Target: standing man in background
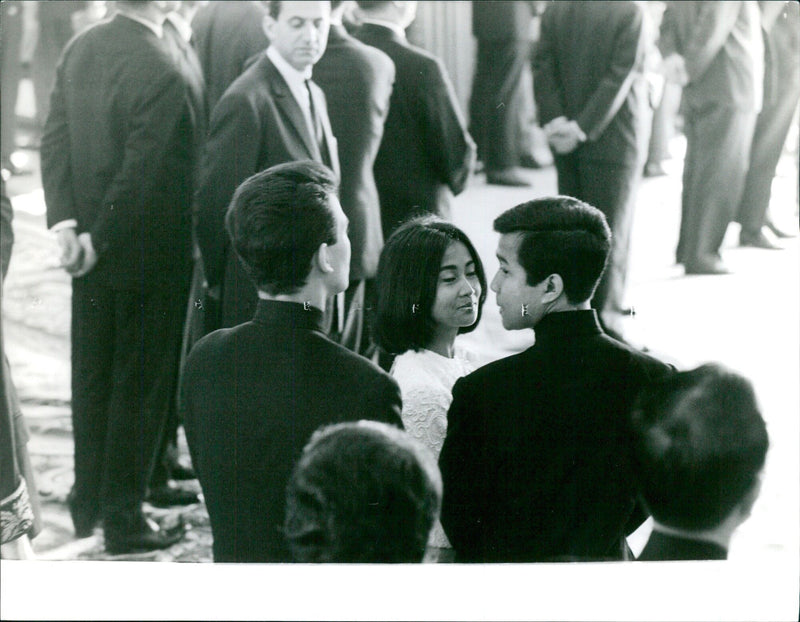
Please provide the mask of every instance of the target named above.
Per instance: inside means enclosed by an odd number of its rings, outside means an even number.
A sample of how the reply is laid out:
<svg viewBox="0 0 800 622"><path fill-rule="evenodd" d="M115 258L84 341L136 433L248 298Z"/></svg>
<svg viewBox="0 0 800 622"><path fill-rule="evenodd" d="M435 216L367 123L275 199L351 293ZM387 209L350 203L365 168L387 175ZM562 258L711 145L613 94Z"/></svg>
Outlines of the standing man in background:
<svg viewBox="0 0 800 622"><path fill-rule="evenodd" d="M646 49L643 8L635 2L590 2L552 2L542 17L541 36L534 63L535 96L539 107L539 117L554 152L559 193L580 199L600 209L605 215L612 232L612 247L608 265L592 300L592 307L598 310L602 325L614 336L620 337L621 317L627 310L624 301L628 267L628 258L636 192L642 168L645 145L647 95L643 72Z"/></svg>
<svg viewBox="0 0 800 622"><path fill-rule="evenodd" d="M467 130L451 84L441 61L427 52L408 43L404 31L414 20L416 13L416 1L395 2L366 0L358 3L364 23L356 33L356 38L386 53L395 64L396 76L382 142L376 160L374 170L380 198L384 239L403 222L416 215L430 213L449 219L452 197L465 189L475 158L475 145Z"/></svg>
<svg viewBox="0 0 800 622"><path fill-rule="evenodd" d="M684 167L680 233L676 256L677 263L684 265L686 274L724 274L729 272L719 253L729 223L735 218L749 164L749 156L757 114L763 104L764 52L758 2L746 0L725 2L671 2L665 11L659 47L666 62L681 63L685 70L686 82L683 94L684 122L687 145Z"/></svg>
<svg viewBox="0 0 800 622"><path fill-rule="evenodd" d="M112 20L85 31L67 47L60 62L41 147L41 165L48 224L56 233L62 252L62 264L73 277L72 316L72 402L75 445L75 483L68 500L77 537L90 536L97 521L102 518L106 550L112 554L164 548L179 540L184 530L159 526L141 511L165 418L174 390L191 264L191 205L198 138L190 86L176 59L175 50L164 31L165 3L121 1Z"/></svg>
<svg viewBox="0 0 800 622"><path fill-rule="evenodd" d="M340 201L349 221L348 235L352 246L349 286L345 293L346 320L342 344L356 352L365 353L370 345L365 311L373 305L372 281L375 275L383 240L379 199L373 171L373 167L383 133L395 76L394 64L386 54L353 38L344 28L342 18L348 2L336 1L332 3L331 26L327 48L314 70L315 80L325 93L333 132L337 138L341 165Z"/></svg>
<svg viewBox="0 0 800 622"><path fill-rule="evenodd" d="M210 295L221 302L221 325L227 327L251 320L258 301L256 291L233 252L224 225L225 214L236 187L249 176L276 164L298 160L311 159L329 166L338 176L339 168L337 145L330 126L324 93L311 79L312 68L325 52L330 24L330 1L272 1L262 24L271 45L228 89L213 109L197 195L198 212L197 233Z"/></svg>

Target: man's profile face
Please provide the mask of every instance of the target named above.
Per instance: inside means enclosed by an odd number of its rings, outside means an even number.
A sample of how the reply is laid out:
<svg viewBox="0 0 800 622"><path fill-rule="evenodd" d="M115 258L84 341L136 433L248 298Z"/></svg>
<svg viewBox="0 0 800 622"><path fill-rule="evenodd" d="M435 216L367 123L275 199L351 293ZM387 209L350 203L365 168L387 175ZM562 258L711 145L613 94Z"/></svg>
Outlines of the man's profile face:
<svg viewBox="0 0 800 622"><path fill-rule="evenodd" d="M334 215L336 223L337 242L328 247L328 258L334 271L331 275L333 291L337 293L346 290L349 285L349 276L351 256L351 244L347 233L349 221L342 208L338 198L334 195L330 195L328 201L329 208Z"/></svg>
<svg viewBox="0 0 800 622"><path fill-rule="evenodd" d="M277 20L268 15L264 18L264 28L270 43L287 62L298 71L303 71L312 66L318 61L325 51L330 24L330 1L284 1L281 5Z"/></svg>
<svg viewBox="0 0 800 622"><path fill-rule="evenodd" d="M517 330L534 327L544 315L544 308L541 301L546 285L546 279L535 286L528 285L526 271L518 260L518 248L523 235L519 233L501 234L496 255L500 264L499 268L490 285L490 289L495 292L503 325L506 330Z"/></svg>

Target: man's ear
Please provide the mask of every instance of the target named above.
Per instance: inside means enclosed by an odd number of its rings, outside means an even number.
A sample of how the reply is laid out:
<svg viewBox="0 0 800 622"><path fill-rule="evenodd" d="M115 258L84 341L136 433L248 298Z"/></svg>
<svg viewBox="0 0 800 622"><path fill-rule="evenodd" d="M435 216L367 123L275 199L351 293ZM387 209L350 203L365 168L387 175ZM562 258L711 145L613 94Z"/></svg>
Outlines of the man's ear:
<svg viewBox="0 0 800 622"><path fill-rule="evenodd" d="M545 278L545 289L542 298L542 302L552 302L558 299L564 290L563 280L559 274L554 273Z"/></svg>
<svg viewBox="0 0 800 622"><path fill-rule="evenodd" d="M276 24L275 20L270 14L265 14L262 20L262 28L268 40L271 41L273 40L272 32L275 22Z"/></svg>
<svg viewBox="0 0 800 622"><path fill-rule="evenodd" d="M314 258L315 260L315 264L320 271L324 274L333 272L333 267L330 262L328 247L327 243L322 243L315 254Z"/></svg>

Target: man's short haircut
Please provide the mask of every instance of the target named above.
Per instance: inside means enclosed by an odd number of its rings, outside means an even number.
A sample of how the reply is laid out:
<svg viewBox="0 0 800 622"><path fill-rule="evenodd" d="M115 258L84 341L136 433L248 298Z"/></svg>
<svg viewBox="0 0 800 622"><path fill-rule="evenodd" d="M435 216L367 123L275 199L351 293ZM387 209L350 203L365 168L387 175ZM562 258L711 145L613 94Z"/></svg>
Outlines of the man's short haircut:
<svg viewBox="0 0 800 622"><path fill-rule="evenodd" d="M390 3L390 0L357 0L356 4L357 4L359 8L365 11L372 11L380 9Z"/></svg>
<svg viewBox="0 0 800 622"><path fill-rule="evenodd" d="M518 261L525 270L528 285L536 285L552 274L559 274L562 278L567 299L571 304L581 303L591 298L605 267L611 244L611 233L604 215L597 208L567 195L533 200L516 206L508 210L494 220L494 230L501 234L521 233L522 237L518 249Z"/></svg>
<svg viewBox="0 0 800 622"><path fill-rule="evenodd" d="M390 425L371 421L334 424L318 430L304 449L287 486L287 503L284 530L294 560L300 562L371 563L417 563L422 561L431 529L439 516L442 491L441 477L433 455L405 432Z"/></svg>
<svg viewBox="0 0 800 622"><path fill-rule="evenodd" d="M304 286L310 272L312 259L321 244L333 245L337 241L335 217L329 206L330 197L338 193L337 181L332 170L310 159L277 165L249 177L236 190L226 215L226 225L234 248L248 274L258 289L272 295L295 293Z"/></svg>
<svg viewBox="0 0 800 622"><path fill-rule="evenodd" d="M457 227L434 216L423 216L407 222L397 229L387 241L381 254L376 277L377 287L377 310L375 318L374 335L377 344L389 353L400 354L408 350L416 350L428 346L434 337L436 326L432 314L440 273L441 262L448 247L454 242L464 243L474 263L477 276L481 286L476 320L471 326L459 328L458 334L472 332L479 323L487 293L487 283L483 266L478 253L465 233Z"/></svg>
<svg viewBox="0 0 800 622"><path fill-rule="evenodd" d="M632 412L634 457L642 500L657 521L671 527L694 531L712 528L720 524L755 485L764 464L769 442L765 423L758 409L752 385L747 379L717 364L707 364L693 370L671 375L648 387L642 392Z"/></svg>

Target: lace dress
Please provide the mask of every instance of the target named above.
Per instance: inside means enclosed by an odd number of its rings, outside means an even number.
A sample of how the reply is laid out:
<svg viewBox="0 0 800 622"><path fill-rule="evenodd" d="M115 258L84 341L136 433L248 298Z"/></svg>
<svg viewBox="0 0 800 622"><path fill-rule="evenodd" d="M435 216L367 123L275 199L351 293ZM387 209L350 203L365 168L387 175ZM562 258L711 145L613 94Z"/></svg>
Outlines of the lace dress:
<svg viewBox="0 0 800 622"><path fill-rule="evenodd" d="M390 372L400 386L403 404L402 418L406 431L425 445L432 451L437 460L443 445L447 427L447 413L452 400L452 388L458 378L472 372L478 366L474 356L456 345L453 359L448 358L429 350L408 351L396 357ZM449 549L450 544L438 520L431 534L429 545Z"/></svg>

